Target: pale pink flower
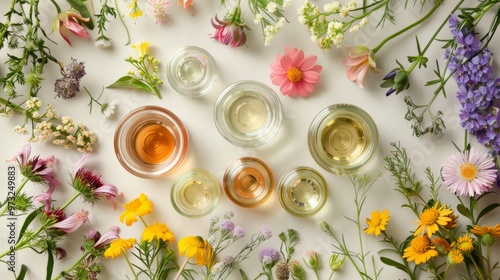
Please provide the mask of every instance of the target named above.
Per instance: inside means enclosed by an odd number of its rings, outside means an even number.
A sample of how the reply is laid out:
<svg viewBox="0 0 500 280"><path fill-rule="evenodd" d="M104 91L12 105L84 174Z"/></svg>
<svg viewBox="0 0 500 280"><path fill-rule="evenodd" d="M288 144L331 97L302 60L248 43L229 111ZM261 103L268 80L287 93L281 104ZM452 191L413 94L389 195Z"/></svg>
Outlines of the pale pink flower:
<svg viewBox="0 0 500 280"><path fill-rule="evenodd" d="M233 16L227 16L223 20L219 20L217 16L211 19L212 26L216 29L214 34L211 38L215 39L222 43L226 45L230 45L233 47L237 47L241 46L245 44L247 38L244 32L245 24L240 18ZM241 16L241 11L237 12L233 11L233 14L240 14ZM238 6L234 9L237 10Z"/></svg>
<svg viewBox="0 0 500 280"><path fill-rule="evenodd" d="M352 81L356 81L359 87L364 88L364 81L367 72L370 68L377 72L381 70L376 68L376 61L375 54L368 48L364 46L357 46L355 47L348 48L348 56L344 59L343 64L349 67L346 72L347 78Z"/></svg>
<svg viewBox="0 0 500 280"><path fill-rule="evenodd" d="M58 162L54 156L51 156L45 159L40 158L38 155L30 159L31 149L30 144L26 144L20 152L17 153L14 157L7 161L12 161L17 160L21 174L32 182L37 183L45 183L49 185L49 190L48 188L47 193L52 194L56 187L59 183L54 174L54 170L52 166Z"/></svg>
<svg viewBox="0 0 500 280"><path fill-rule="evenodd" d="M61 230L65 232L66 233L70 233L75 231L83 224L87 222L89 222L88 215L88 211L83 210L80 212L76 212L71 215L65 219L52 225L53 228L56 228Z"/></svg>
<svg viewBox="0 0 500 280"><path fill-rule="evenodd" d="M459 195L467 195L471 196L479 195L491 189L497 178L497 170L494 162L491 156L486 153L482 153L472 149L469 151L453 153L448 159L448 163L443 166L441 174L443 179L443 182L452 193Z"/></svg>
<svg viewBox="0 0 500 280"><path fill-rule="evenodd" d="M38 202L44 204L44 210L47 212L51 210L52 196L50 193L43 193L36 195L33 199L33 201Z"/></svg>
<svg viewBox="0 0 500 280"><path fill-rule="evenodd" d="M86 239L89 240L94 240L94 244L93 247L97 249L101 248L109 244L114 240L118 238L119 238L119 228L116 226L112 226L109 231L108 231L101 235L100 232L94 229L90 230L88 234Z"/></svg>
<svg viewBox="0 0 500 280"><path fill-rule="evenodd" d="M178 0L178 6L182 6L184 9L189 10L193 15L192 8L192 7L194 4L193 0Z"/></svg>
<svg viewBox="0 0 500 280"><path fill-rule="evenodd" d="M147 2L151 7L151 12L153 15L155 19L155 23L158 24L162 24L166 22L167 14L168 14L166 10L166 9L169 4L169 2L164 0L148 0Z"/></svg>
<svg viewBox="0 0 500 280"><path fill-rule="evenodd" d="M84 198L89 202L93 203L97 201L104 196L109 201L116 207L114 200L118 194L118 190L114 185L108 184L104 184L101 180L101 176L96 174L96 170L92 171L83 168L84 163L86 162L89 156L89 153L84 153L82 156L75 164L73 172L73 178L72 183L74 188L81 193Z"/></svg>
<svg viewBox="0 0 500 280"><path fill-rule="evenodd" d="M279 86L282 94L292 97L298 94L300 96L305 97L314 90L314 86L320 79L320 73L322 69L322 66L316 64L317 56L312 55L308 56L304 56L304 52L295 48L291 48L285 47L285 53L283 56L277 55L275 60L270 64L271 70L270 78L271 78L273 84Z"/></svg>
<svg viewBox="0 0 500 280"><path fill-rule="evenodd" d="M73 9L67 10L69 11L59 13L56 17L53 22L53 31L58 30L65 41L71 46L71 42L69 39L67 32L68 30L75 35L81 38L88 38L89 34L83 27L80 23L80 21L87 22L91 19L85 18L77 11Z"/></svg>

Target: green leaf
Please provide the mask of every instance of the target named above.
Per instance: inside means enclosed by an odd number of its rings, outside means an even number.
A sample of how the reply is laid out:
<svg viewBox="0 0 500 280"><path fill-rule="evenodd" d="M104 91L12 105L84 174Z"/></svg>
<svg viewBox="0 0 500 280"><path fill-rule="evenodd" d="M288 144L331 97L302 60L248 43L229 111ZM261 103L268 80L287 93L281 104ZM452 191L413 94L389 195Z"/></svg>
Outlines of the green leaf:
<svg viewBox="0 0 500 280"><path fill-rule="evenodd" d="M405 272L408 272L405 266L402 264L386 257L380 257L380 259L383 263L387 265L392 266Z"/></svg>
<svg viewBox="0 0 500 280"><path fill-rule="evenodd" d="M248 280L248 278L245 273L242 269L239 269L239 273L240 272L242 278L240 279L244 280Z"/></svg>
<svg viewBox="0 0 500 280"><path fill-rule="evenodd" d="M495 209L500 206L500 204L498 203L493 203L484 208L479 214L476 222L480 222L479 221L482 217Z"/></svg>
<svg viewBox="0 0 500 280"><path fill-rule="evenodd" d="M26 265L22 264L20 269L19 274L16 278L16 280L24 280L28 267Z"/></svg>
<svg viewBox="0 0 500 280"><path fill-rule="evenodd" d="M469 209L468 209L464 206L462 204L458 204L457 206L457 210L460 211L458 212L465 216L472 221L474 220L474 218L470 212Z"/></svg>
<svg viewBox="0 0 500 280"><path fill-rule="evenodd" d="M89 28L91 30L95 29L94 28L94 24L90 13L88 9L83 3L85 1L79 0L66 0L71 6L73 8L79 12L84 18L88 18L90 20L87 22L83 22L83 24Z"/></svg>
<svg viewBox="0 0 500 280"><path fill-rule="evenodd" d="M17 243L22 239L26 230L31 223L37 215L38 214L38 210L35 210L27 216L21 228L18 239Z"/></svg>
<svg viewBox="0 0 500 280"><path fill-rule="evenodd" d="M47 247L48 248L47 251L48 259L46 273L46 279L49 280L53 277L52 276L54 265L54 258L52 250L50 247L49 243Z"/></svg>
<svg viewBox="0 0 500 280"><path fill-rule="evenodd" d="M149 93L157 95L157 94L154 88L145 82L136 78L132 76L124 76L120 78L115 82L107 87L108 88L130 88L148 92Z"/></svg>

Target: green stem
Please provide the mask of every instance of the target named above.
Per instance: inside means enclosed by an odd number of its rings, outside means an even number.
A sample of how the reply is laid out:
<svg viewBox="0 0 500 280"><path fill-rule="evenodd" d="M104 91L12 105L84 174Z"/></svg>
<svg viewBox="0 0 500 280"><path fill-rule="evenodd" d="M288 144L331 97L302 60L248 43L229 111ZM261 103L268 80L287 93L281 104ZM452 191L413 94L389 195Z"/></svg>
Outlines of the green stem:
<svg viewBox="0 0 500 280"><path fill-rule="evenodd" d="M62 210L63 210L72 203L75 199L81 195L81 193L77 192L76 192L72 195L73 196L69 198L60 208Z"/></svg>
<svg viewBox="0 0 500 280"><path fill-rule="evenodd" d="M125 45L129 45L130 43L130 34L128 29L124 21L118 6L117 0L114 0L115 8L117 12L117 14L122 24L123 25L127 35L127 43L126 41Z"/></svg>
<svg viewBox="0 0 500 280"><path fill-rule="evenodd" d="M70 272L79 264L91 253L87 251L71 266L71 267L67 269L63 272L62 272L53 280L56 280L62 277Z"/></svg>
<svg viewBox="0 0 500 280"><path fill-rule="evenodd" d="M43 230L43 229L45 225L41 225L32 235L31 233L29 238L26 238L22 241L17 243L12 251L10 249L1 254L0 255L0 259L1 259L5 256L13 251L17 251L25 248L24 246L34 239L32 238L36 236Z"/></svg>
<svg viewBox="0 0 500 280"><path fill-rule="evenodd" d="M488 271L489 278L487 279L493 279L492 274L492 270L493 270L491 266L490 249L491 246L490 245L486 245L486 259L487 263Z"/></svg>
<svg viewBox="0 0 500 280"><path fill-rule="evenodd" d="M134 279L138 280L138 277L129 259L126 254L126 252L123 248L122 252L122 256L123 255L127 263L127 264L131 271L134 276Z"/></svg>
<svg viewBox="0 0 500 280"><path fill-rule="evenodd" d="M143 217L141 216L139 217L144 226L147 228L148 226Z"/></svg>
<svg viewBox="0 0 500 280"><path fill-rule="evenodd" d="M469 258L473 264L475 269L476 269L476 273L479 274L479 279L482 279L487 280L484 276L481 269L478 266L475 260L472 256L468 255Z"/></svg>
<svg viewBox="0 0 500 280"><path fill-rule="evenodd" d="M439 0L441 1L436 1L436 2L431 10L423 17L417 21L413 23L391 35L387 37L374 48L371 50L375 53L383 47L386 43L400 35L413 28L424 22L426 20L435 12L442 2L444 0ZM463 2L463 0L460 1Z"/></svg>
<svg viewBox="0 0 500 280"><path fill-rule="evenodd" d="M55 7L57 11L58 14L61 13L61 9L55 0L51 0L51 1Z"/></svg>
<svg viewBox="0 0 500 280"><path fill-rule="evenodd" d="M30 178L24 177L22 181L15 191L14 194L15 197L23 188L29 180L29 179ZM5 203L2 208L3 208L0 213L0 217L4 215L8 210L8 207L9 203L6 199Z"/></svg>

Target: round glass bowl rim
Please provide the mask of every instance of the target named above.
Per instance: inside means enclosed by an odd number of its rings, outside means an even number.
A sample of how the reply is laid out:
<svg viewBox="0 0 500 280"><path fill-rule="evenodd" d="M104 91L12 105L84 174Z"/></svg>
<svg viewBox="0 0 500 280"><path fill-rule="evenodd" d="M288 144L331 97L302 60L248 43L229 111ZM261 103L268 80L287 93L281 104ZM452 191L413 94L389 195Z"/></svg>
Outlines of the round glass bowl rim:
<svg viewBox="0 0 500 280"><path fill-rule="evenodd" d="M188 149L188 136L186 128L178 116L166 108L154 105L146 105L134 109L125 115L120 121L115 129L114 140L114 148L116 156L121 165L130 173L139 177L149 179L162 177L172 172L179 167L184 160ZM134 124L137 125L143 124L145 122L138 122L137 119L147 115L150 116L149 120L154 120L152 116L157 116L162 120L166 120L173 124L174 135L176 141L176 147L173 154L166 160L174 159L168 164L159 169L151 170L153 171L142 170L126 160L124 157L129 157L126 147L126 143L130 140L123 135L123 130L129 129L128 127ZM144 163L139 164L143 166L155 166ZM176 133L180 137L175 137Z"/></svg>
<svg viewBox="0 0 500 280"><path fill-rule="evenodd" d="M216 208L220 199L221 193L221 186L218 180L212 173L207 170L203 168L193 168L186 171L175 179L172 185L170 193L170 197L172 205L178 214L188 217L200 217L206 215ZM179 190L177 187L187 180L194 178L198 178L203 177L207 180L203 181L212 189L208 190L213 194L211 197L212 199L209 203L209 207L204 208L199 212L195 214L191 214L180 208L177 202L178 200L176 195Z"/></svg>
<svg viewBox="0 0 500 280"><path fill-rule="evenodd" d="M308 140L308 144L310 152L315 161L324 169L335 174L342 175L352 174L357 171L374 157L379 145L379 140L378 129L372 117L364 110L356 105L345 103L341 103L331 105L321 110L315 117L311 123L309 130ZM321 139L322 127L333 119L346 116L353 119L361 125L366 130L365 133L371 135L371 140L366 151L368 154L364 160L354 165L347 166L341 162L330 160L325 154L321 146L320 139Z"/></svg>
<svg viewBox="0 0 500 280"><path fill-rule="evenodd" d="M256 147L264 144L273 138L279 130L283 119L283 113L281 101L276 93L268 86L261 82L253 80L241 80L230 85L220 94L216 101L214 113L214 118L217 129L223 138L235 145L249 148ZM265 104L270 114L264 125L257 131L247 134L242 133L233 129L224 116L225 116L224 108L228 102L232 100L235 94L245 91L245 88L260 94L262 100ZM259 90L258 92L254 90Z"/></svg>
<svg viewBox="0 0 500 280"><path fill-rule="evenodd" d="M237 159L230 163L228 167L226 168L222 182L224 191L230 200L234 203L242 207L248 208L252 208L260 205L270 197L273 191L274 186L275 182L274 177L271 170L267 164L259 158L251 157L242 157ZM228 178L231 173L231 171L240 169L249 163L254 164L266 171L270 181L268 182L267 187L268 187L265 194L261 196L259 200L251 204L242 202L240 198L234 196L228 188L227 180L230 179L234 182L233 178Z"/></svg>
<svg viewBox="0 0 500 280"><path fill-rule="evenodd" d="M213 57L209 52L202 48L197 46L185 46L175 52L169 61L167 67L167 77L169 84L173 87L175 91L186 96L191 97L198 97L206 93L208 90L214 83L216 79L217 70L215 61ZM201 55L206 59L208 63L204 64L209 67L205 75L210 75L209 79L199 81L191 85L182 86L182 82L178 79L177 75L173 74L177 71L173 67L183 58L187 55L191 53Z"/></svg>
<svg viewBox="0 0 500 280"><path fill-rule="evenodd" d="M309 217L315 214L321 210L326 203L328 195L328 185L326 180L320 172L313 168L305 166L300 166L290 170L283 175L280 180L278 184L278 194L280 203L285 210L289 213L296 216L301 217ZM320 187L320 191L319 195L321 199L320 203L315 207L307 211L302 211L297 207L292 207L295 205L292 203L285 203L285 199L289 197L285 194L290 186L289 183L302 178L309 178L311 177L317 182Z"/></svg>

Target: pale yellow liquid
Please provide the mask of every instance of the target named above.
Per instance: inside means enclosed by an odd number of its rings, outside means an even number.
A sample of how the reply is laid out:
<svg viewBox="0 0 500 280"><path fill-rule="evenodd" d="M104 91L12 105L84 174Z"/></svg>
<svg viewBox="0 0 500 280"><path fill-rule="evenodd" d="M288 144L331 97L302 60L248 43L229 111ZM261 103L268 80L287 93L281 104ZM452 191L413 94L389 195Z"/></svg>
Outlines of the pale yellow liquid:
<svg viewBox="0 0 500 280"><path fill-rule="evenodd" d="M135 137L134 144L135 151L138 157L147 164L158 164L163 162L170 157L174 150L175 146L175 139L171 132L163 125L155 123L147 124L140 128Z"/></svg>
<svg viewBox="0 0 500 280"><path fill-rule="evenodd" d="M203 63L202 63L195 57L187 57L179 64L178 71L178 78L185 83L194 83L200 80L203 76L204 72Z"/></svg>
<svg viewBox="0 0 500 280"><path fill-rule="evenodd" d="M209 200L209 194L206 186L203 182L195 181L191 181L184 184L181 188L180 192L181 194L181 198L185 205L194 208L200 208L204 206Z"/></svg>
<svg viewBox="0 0 500 280"><path fill-rule="evenodd" d="M235 100L230 106L228 115L230 123L234 129L242 133L247 134L255 132L259 130L263 126L267 119L268 113L265 103L257 97L249 95L243 95Z"/></svg>
<svg viewBox="0 0 500 280"><path fill-rule="evenodd" d="M349 118L336 118L327 124L322 131L321 140L322 145L328 156L337 161L348 161L359 158L367 145L364 133L362 127L355 121Z"/></svg>
<svg viewBox="0 0 500 280"><path fill-rule="evenodd" d="M289 190L289 195L292 200L294 204L301 208L315 208L319 204L318 191L318 187L313 181L306 179L298 179Z"/></svg>

